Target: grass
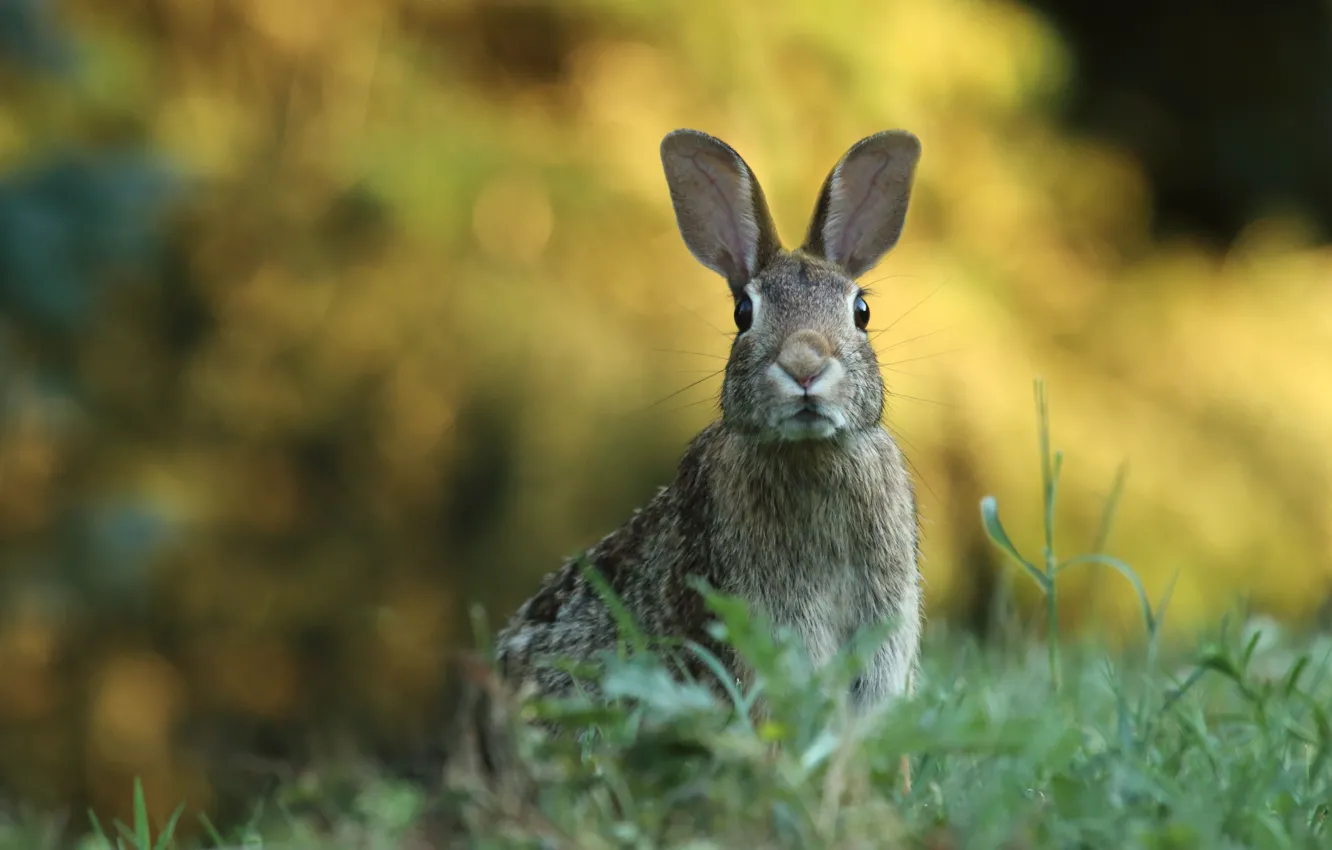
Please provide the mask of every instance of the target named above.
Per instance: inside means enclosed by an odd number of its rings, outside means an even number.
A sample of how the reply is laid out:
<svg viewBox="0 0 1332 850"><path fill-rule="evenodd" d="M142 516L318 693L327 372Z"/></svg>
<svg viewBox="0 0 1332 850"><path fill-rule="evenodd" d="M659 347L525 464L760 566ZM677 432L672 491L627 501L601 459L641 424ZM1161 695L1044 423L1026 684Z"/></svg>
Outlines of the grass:
<svg viewBox="0 0 1332 850"><path fill-rule="evenodd" d="M506 702L487 703L466 738L480 768L455 774L447 790L430 791L380 777L322 777L285 789L260 809L252 824L227 836L206 828L201 847L392 847L425 846L614 848L833 847L1030 848L1310 848L1331 846L1332 637L1290 634L1275 623L1253 618L1227 619L1189 648L1158 646L1158 630L1166 604L1151 605L1131 568L1098 551L1061 560L1051 547L1061 454L1050 451L1045 395L1037 384L1047 535L1039 558L1026 557L1009 542L993 498L983 501L981 519L992 538L1041 589L1047 604L1046 641L987 647L936 624L927 635L917 693L870 723L855 721L841 696L883 631L852 644L838 661L816 671L791 636L771 630L736 600L709 593L720 636L737 648L758 673L752 690L720 705L701 684L676 680L666 658L644 650L640 635L628 635L636 651L608 656L597 675L608 704L579 698L526 704L521 710L573 733L551 737L505 715ZM1139 592L1144 624L1143 646L1115 657L1093 644L1058 641L1057 576L1078 564L1097 564L1117 570ZM150 830L138 795L136 824L96 827L84 847L164 848L184 844ZM0 847L32 847L39 825L16 821L0 832ZM913 786L904 791L898 770L903 753L911 757ZM761 694L770 714L758 723L744 710ZM1116 502L1112 498L1098 541L1104 542Z"/></svg>

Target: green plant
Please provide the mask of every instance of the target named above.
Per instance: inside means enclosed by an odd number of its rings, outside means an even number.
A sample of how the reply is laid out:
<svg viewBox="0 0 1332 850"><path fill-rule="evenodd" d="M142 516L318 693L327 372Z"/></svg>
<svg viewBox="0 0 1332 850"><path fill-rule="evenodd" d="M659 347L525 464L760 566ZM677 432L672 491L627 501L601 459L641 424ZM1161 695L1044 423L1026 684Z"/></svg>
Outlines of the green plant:
<svg viewBox="0 0 1332 850"><path fill-rule="evenodd" d="M1103 509L1093 551L1061 560L1056 554L1054 540L1058 486L1063 460L1062 450L1051 451L1048 401L1043 380L1037 378L1035 386L1041 465L1044 543L1039 564L1023 556L1012 542L999 517L997 499L989 494L980 501L981 516L985 532L995 544L1018 564L1037 585L1045 601L1049 674L1056 692L1061 686L1061 671L1059 651L1057 576L1066 568L1078 565L1098 565L1114 569L1131 584L1137 596L1148 637L1148 658L1154 658L1161 621L1169 602L1170 587L1155 611L1138 575L1130 565L1101 551L1107 541L1123 489L1126 467L1122 466Z"/></svg>
<svg viewBox="0 0 1332 850"><path fill-rule="evenodd" d="M154 842L141 782L136 776L133 788L133 825L132 829L118 820L113 821L116 834L113 840L102 827L95 813L90 810L89 815L94 830L93 845L108 850L165 850L173 845L173 839L178 819L184 808L183 804L178 806Z"/></svg>

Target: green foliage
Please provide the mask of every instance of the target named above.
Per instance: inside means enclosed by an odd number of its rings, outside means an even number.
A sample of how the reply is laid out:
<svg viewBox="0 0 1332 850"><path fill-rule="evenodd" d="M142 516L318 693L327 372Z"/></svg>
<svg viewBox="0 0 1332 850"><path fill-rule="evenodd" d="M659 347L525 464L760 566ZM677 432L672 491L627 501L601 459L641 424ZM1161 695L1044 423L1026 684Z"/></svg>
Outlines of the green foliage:
<svg viewBox="0 0 1332 850"><path fill-rule="evenodd" d="M148 812L141 782L136 778L133 785L133 827L129 827L117 820L113 824L115 831L114 839L104 831L95 813L90 811L89 815L95 834L84 842L86 850L165 850L172 846L178 820L184 808L184 804L178 806L154 840L152 836L153 831Z"/></svg>
<svg viewBox="0 0 1332 850"><path fill-rule="evenodd" d="M1332 695L1332 638L1298 639L1272 624L1253 620L1237 633L1225 627L1166 668L1151 659L1113 659L1106 651L1080 646L1060 669L1039 662L1034 652L1015 659L940 630L928 641L918 694L869 723L852 721L841 698L875 640L854 641L840 658L817 672L791 634L773 630L738 600L708 592L706 601L719 620L717 633L756 669L754 692L724 705L698 684L674 679L662 657L647 651L608 659L602 684L610 702L599 709L597 744L589 750L546 740L548 765L560 764L538 806L559 837L553 846L727 846L782 847L941 846L1315 847L1327 840L1332 781L1327 765L1331 737L1324 705ZM914 789L904 794L897 770L903 752L915 762ZM770 716L756 729L744 714L761 691ZM570 710L570 732L590 715Z"/></svg>
<svg viewBox="0 0 1332 850"><path fill-rule="evenodd" d="M488 822L487 831L456 847L935 847L1310 848L1326 846L1332 790L1332 737L1326 707L1332 699L1332 638L1300 639L1267 622L1221 628L1165 672L1082 647L1066 660L1063 689L1052 696L1048 669L1038 652L1006 659L968 639L936 631L929 642L917 695L870 724L851 723L833 693L849 681L853 653L823 672L812 672L789 636L773 635L734 599L709 595L730 640L755 667L772 706L771 721L756 729L697 684L676 680L664 659L650 651L608 660L602 685L611 701L598 712L595 742L529 731L520 743L528 768L545 781L531 812ZM432 798L409 786L363 776L350 796L325 783L281 790L278 805L233 836L216 833L201 847L309 847L395 846L430 834ZM118 847L173 847L169 826L155 839L137 813L132 829L119 828ZM913 760L913 789L903 792L897 765L903 752ZM293 799L326 797L318 816L294 810ZM571 730L588 720L569 710Z"/></svg>

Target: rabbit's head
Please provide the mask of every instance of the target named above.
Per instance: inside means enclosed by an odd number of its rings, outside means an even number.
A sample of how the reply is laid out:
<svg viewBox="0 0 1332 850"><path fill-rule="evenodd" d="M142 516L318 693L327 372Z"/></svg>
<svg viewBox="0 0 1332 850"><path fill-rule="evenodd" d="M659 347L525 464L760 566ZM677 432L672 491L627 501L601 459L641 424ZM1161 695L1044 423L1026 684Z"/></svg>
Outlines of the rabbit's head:
<svg viewBox="0 0 1332 850"><path fill-rule="evenodd" d="M887 131L865 138L850 148L824 181L803 246L791 253L782 248L757 178L741 157L726 143L695 130L677 130L664 137L660 152L679 228L688 248L701 263L726 278L735 303L736 332L726 370L721 399L723 422L730 428L763 440L821 440L877 427L883 413L884 389L877 359L867 332L869 306L857 281L895 245L902 231L921 145L916 137L906 131Z"/></svg>

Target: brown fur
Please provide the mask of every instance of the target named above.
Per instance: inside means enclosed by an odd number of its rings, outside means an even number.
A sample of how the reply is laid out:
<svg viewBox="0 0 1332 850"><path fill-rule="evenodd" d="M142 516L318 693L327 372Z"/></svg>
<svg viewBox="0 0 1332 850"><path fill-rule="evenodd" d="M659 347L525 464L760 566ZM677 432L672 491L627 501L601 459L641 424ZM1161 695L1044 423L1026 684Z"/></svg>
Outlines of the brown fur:
<svg viewBox="0 0 1332 850"><path fill-rule="evenodd" d="M895 244L902 228L920 143L904 132L881 133L861 141L844 156L825 181L804 248L791 253L781 248L757 181L740 156L720 141L691 130L667 135L661 153L682 236L695 256L727 279L737 303L746 298L753 304L753 325L733 340L721 396L722 416L690 442L673 481L626 523L590 548L586 555L649 635L692 639L717 653L737 680L747 677L739 662L707 636L707 611L689 579L697 576L724 593L738 595L776 624L793 628L805 641L816 664L827 661L857 630L894 617L899 625L854 689L852 702L866 710L910 689L915 667L922 619L915 498L903 455L882 423L884 388L874 349L853 316L858 277ZM498 659L505 676L542 694L565 694L573 683L567 674L540 664L544 657L584 659L614 647L618 633L612 615L571 558L521 607L498 637Z"/></svg>

